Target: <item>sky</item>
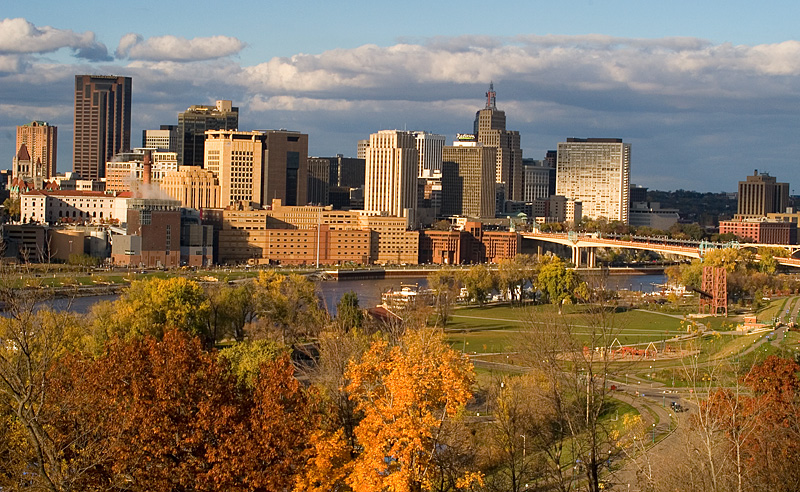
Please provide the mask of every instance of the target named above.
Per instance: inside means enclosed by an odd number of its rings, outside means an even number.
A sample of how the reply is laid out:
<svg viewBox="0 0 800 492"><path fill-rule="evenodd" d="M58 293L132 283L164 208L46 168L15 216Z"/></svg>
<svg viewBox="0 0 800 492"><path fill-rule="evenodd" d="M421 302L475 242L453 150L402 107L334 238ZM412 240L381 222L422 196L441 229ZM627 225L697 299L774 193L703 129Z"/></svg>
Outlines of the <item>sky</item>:
<svg viewBox="0 0 800 492"><path fill-rule="evenodd" d="M1 168L10 168L15 151L15 126L39 119L58 126L58 169L71 171L74 77L77 73L132 76L132 146L141 146L141 130L177 123L177 113L194 104L213 104L216 99L229 99L240 108L240 130L285 128L309 133L309 155L356 155L356 142L381 129L427 130L455 139L456 133L471 131L475 112L483 107L489 83L493 81L499 109L506 111L507 129L520 131L524 158L540 159L568 137L614 137L632 143L631 182L659 190L735 191L738 182L758 169L789 183L792 194L800 183L800 117L800 1L702 1L586 0L477 2L383 1L194 1L79 2L41 0L37 2L4 2L0 14L0 150Z"/></svg>

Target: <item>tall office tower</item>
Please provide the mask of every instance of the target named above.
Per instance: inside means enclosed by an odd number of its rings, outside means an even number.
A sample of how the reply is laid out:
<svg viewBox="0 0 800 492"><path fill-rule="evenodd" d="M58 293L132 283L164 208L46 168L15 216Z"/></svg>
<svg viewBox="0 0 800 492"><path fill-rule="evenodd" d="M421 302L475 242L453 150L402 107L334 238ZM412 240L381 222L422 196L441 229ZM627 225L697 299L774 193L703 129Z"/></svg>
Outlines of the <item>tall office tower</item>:
<svg viewBox="0 0 800 492"><path fill-rule="evenodd" d="M335 186L353 188L363 187L365 183L365 160L362 158L345 157L339 153L335 158L331 158L332 165L331 170L331 184Z"/></svg>
<svg viewBox="0 0 800 492"><path fill-rule="evenodd" d="M413 213L417 203L417 190L418 158L415 135L409 132L394 130L383 130L370 135L369 146L366 152L366 163L364 201L366 211L398 217L409 217L414 222Z"/></svg>
<svg viewBox="0 0 800 492"><path fill-rule="evenodd" d="M177 153L178 145L178 125L161 125L159 130L143 130L142 135L142 147L144 148L164 150Z"/></svg>
<svg viewBox="0 0 800 492"><path fill-rule="evenodd" d="M569 199L582 201L582 214L592 219L603 217L609 220L616 220L627 224L629 220L630 162L631 145L614 138L568 138L566 142L558 143L556 174L556 194L564 196Z"/></svg>
<svg viewBox="0 0 800 492"><path fill-rule="evenodd" d="M308 135L293 131L277 130L243 132L227 130L206 131L205 158L205 168L214 173L218 177L220 186L220 206L225 207L239 201L246 201L266 205L276 198L288 206L303 205L307 203L307 163Z"/></svg>
<svg viewBox="0 0 800 492"><path fill-rule="evenodd" d="M366 159L366 153L369 146L369 139L365 139L363 140L359 140L357 143L357 158L360 159Z"/></svg>
<svg viewBox="0 0 800 492"><path fill-rule="evenodd" d="M523 200L526 202L532 202L538 199L547 199L551 196L555 195L555 167L550 167L547 160L543 160L523 159L523 171L524 187Z"/></svg>
<svg viewBox="0 0 800 492"><path fill-rule="evenodd" d="M789 204L789 183L778 183L776 179L767 173L759 173L755 170L753 176L747 176L746 181L738 182L738 203L736 219L763 217L770 213L784 213Z"/></svg>
<svg viewBox="0 0 800 492"><path fill-rule="evenodd" d="M16 135L16 149L19 150L22 144L26 145L27 150L33 163L41 162L42 175L46 180L57 174L57 127L49 125L46 121L33 121L28 124L17 126Z"/></svg>
<svg viewBox="0 0 800 492"><path fill-rule="evenodd" d="M238 129L238 107L233 107L231 100L217 100L215 106L193 105L184 112L178 114L178 141L177 148L179 165L185 165L202 166L204 157L204 147L206 136L205 132L211 130L223 130L234 131Z"/></svg>
<svg viewBox="0 0 800 492"><path fill-rule="evenodd" d="M506 131L506 117L505 112L497 109L496 104L496 94L493 88L493 84L490 84L489 90L486 94L487 100L486 107L476 113L474 124L474 131L478 141L484 145L497 148L496 181L505 185L506 195L506 200L521 201L523 197L522 152L520 146L520 136L518 131Z"/></svg>
<svg viewBox="0 0 800 492"><path fill-rule="evenodd" d="M416 139L416 146L418 153L418 177L430 177L441 172L442 160L442 150L445 144L445 136L424 131L414 132Z"/></svg>
<svg viewBox="0 0 800 492"><path fill-rule="evenodd" d="M481 218L495 217L495 184L496 158L498 149L475 142L457 142L450 146L445 146L443 150L441 215L456 215Z"/></svg>
<svg viewBox="0 0 800 492"><path fill-rule="evenodd" d="M132 82L130 77L85 75L76 75L75 82L74 134L73 159L73 171L85 179L97 179L105 177L105 164L117 153L130 150L131 124L131 92Z"/></svg>
<svg viewBox="0 0 800 492"><path fill-rule="evenodd" d="M308 175L307 196L309 204L326 205L330 204L330 186L336 186L335 182L332 182L332 165L331 158L321 157L308 157Z"/></svg>

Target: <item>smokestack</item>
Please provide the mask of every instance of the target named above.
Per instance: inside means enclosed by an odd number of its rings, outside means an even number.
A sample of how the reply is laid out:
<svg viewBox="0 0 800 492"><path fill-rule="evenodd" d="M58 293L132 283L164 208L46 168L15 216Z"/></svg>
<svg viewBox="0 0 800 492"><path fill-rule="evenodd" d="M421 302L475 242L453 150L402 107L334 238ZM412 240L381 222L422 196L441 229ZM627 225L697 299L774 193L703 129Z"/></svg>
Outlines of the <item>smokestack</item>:
<svg viewBox="0 0 800 492"><path fill-rule="evenodd" d="M151 159L151 150L145 150L143 161L143 185L150 185L151 183L152 170Z"/></svg>

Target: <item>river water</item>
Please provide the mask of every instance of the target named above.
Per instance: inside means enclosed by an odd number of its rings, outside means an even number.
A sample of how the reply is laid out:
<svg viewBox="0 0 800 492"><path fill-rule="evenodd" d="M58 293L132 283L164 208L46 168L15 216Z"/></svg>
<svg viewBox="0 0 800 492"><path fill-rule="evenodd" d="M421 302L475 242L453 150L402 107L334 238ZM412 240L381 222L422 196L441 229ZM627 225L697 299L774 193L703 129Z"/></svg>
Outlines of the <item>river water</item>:
<svg viewBox="0 0 800 492"><path fill-rule="evenodd" d="M427 287L427 278L422 277L405 278L332 281L323 281L316 283L323 303L331 313L335 314L337 302L345 293L352 291L357 294L360 307L365 308L375 306L381 302L381 295L391 288L399 289L402 284L417 284L421 287ZM629 290L645 292L651 292L661 289L657 286L665 283L666 277L662 274L654 275L610 275L605 281L608 288L616 290ZM88 313L94 303L105 300L113 301L118 298L117 294L104 296L82 297L71 300L63 299L57 299L47 302L49 306L59 310L68 309L78 313Z"/></svg>

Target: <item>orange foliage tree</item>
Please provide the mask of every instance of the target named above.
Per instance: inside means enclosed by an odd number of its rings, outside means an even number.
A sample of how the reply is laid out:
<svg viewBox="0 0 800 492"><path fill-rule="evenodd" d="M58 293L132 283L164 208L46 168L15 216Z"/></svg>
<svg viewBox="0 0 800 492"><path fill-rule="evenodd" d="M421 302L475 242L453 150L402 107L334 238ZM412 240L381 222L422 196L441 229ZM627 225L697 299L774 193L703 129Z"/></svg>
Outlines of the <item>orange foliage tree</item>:
<svg viewBox="0 0 800 492"><path fill-rule="evenodd" d="M729 389L722 389L712 392L701 408L714 417L727 437L730 460L736 479L735 489L740 490L753 489L790 490L800 482L800 472L796 466L800 453L800 381L798 377L800 366L793 360L772 356L754 366L740 381L750 389L752 395L745 395Z"/></svg>
<svg viewBox="0 0 800 492"><path fill-rule="evenodd" d="M302 463L313 420L309 399L293 375L293 367L287 356L265 365L253 385L241 384L222 358L204 350L199 339L175 330L166 332L161 342L152 337L110 342L104 355L95 360L69 358L57 374L59 393L54 400L54 428L65 430L76 424L93 432L90 443L105 442L101 453L93 452L93 462L84 457L82 462L92 463L93 467L76 489L87 490L109 486L128 490L265 491L289 489Z"/></svg>
<svg viewBox="0 0 800 492"><path fill-rule="evenodd" d="M375 341L359 362L350 364L347 375L350 382L347 388L364 416L355 430L357 441L362 450L354 460L347 482L355 490L366 492L376 491L411 492L431 489L435 479L434 458L441 445L441 433L446 420L457 416L471 396L474 373L471 365L467 359L444 343L441 331L424 328L408 330L394 347L382 340ZM466 487L479 480L480 476L466 472L459 484Z"/></svg>

